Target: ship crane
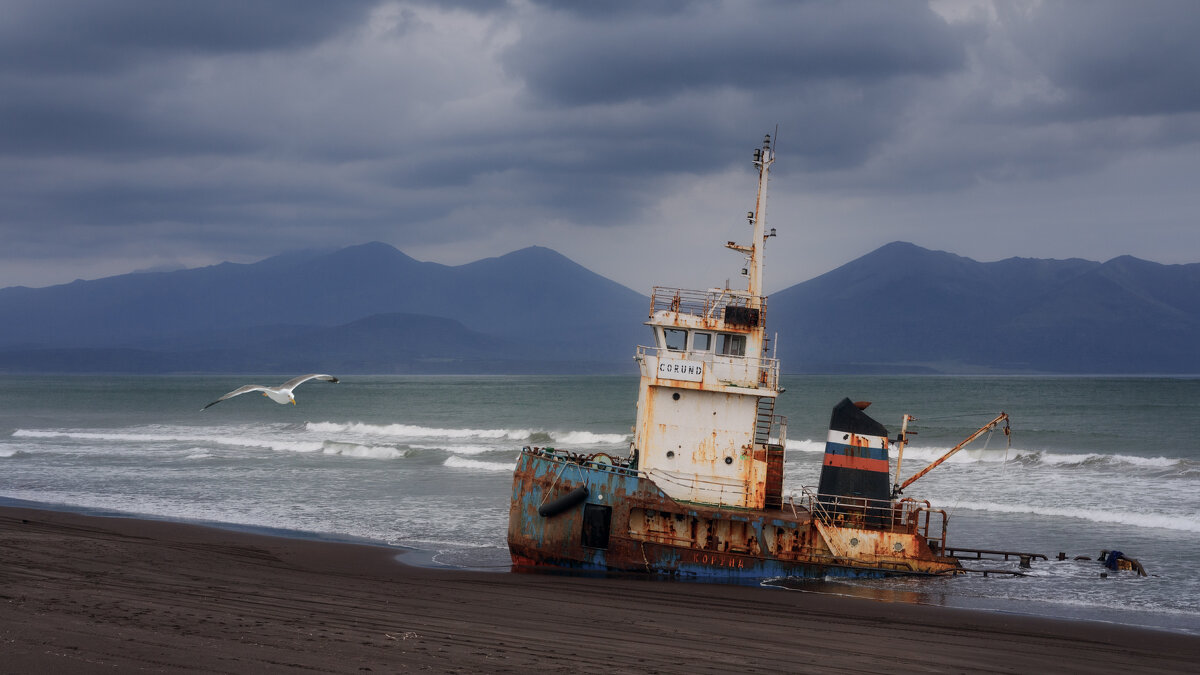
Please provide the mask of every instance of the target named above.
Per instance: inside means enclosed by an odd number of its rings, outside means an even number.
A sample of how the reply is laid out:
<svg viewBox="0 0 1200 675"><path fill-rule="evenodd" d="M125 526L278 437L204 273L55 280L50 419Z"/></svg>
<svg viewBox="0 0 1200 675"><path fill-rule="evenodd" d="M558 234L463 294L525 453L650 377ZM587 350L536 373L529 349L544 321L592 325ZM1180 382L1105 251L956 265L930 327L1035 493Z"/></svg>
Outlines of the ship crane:
<svg viewBox="0 0 1200 675"><path fill-rule="evenodd" d="M908 444L907 437L911 432L907 432L907 425L909 421L916 421L914 417L908 415L904 416L898 451L896 471L896 483L893 487L893 498L902 493L904 489L942 463L950 457L985 433L992 431L1002 422L1006 423L1003 432L1007 438L1011 438L1011 429L1008 423L1009 416L1002 411L998 416L977 430L961 442L901 484L899 484L900 467L902 460L904 447Z"/></svg>

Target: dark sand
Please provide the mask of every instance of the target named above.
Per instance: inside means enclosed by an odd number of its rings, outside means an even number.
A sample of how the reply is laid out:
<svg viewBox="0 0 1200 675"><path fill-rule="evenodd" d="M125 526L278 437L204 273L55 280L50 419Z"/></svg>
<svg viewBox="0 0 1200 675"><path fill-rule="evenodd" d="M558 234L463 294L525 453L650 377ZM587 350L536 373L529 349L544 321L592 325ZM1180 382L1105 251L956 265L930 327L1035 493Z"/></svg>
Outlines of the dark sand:
<svg viewBox="0 0 1200 675"><path fill-rule="evenodd" d="M157 672L253 673L291 671L340 672L812 672L1197 672L1200 668L1200 637L1085 622L1071 622L736 586L428 569L398 564L393 549L266 536L157 521L93 517L59 512L0 507L0 673Z"/></svg>

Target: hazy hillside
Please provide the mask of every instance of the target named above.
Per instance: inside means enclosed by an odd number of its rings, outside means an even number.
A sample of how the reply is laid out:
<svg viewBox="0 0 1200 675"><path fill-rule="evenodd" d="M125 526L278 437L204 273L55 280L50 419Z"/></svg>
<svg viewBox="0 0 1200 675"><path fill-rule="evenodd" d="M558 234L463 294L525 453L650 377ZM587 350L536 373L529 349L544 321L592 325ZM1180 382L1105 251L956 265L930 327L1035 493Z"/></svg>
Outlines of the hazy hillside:
<svg viewBox="0 0 1200 675"><path fill-rule="evenodd" d="M535 247L457 267L416 261L388 245L372 243L331 252L280 256L249 265L227 263L199 269L159 273L131 274L40 289L16 288L0 289L0 369L30 372L39 370L132 371L144 366L152 370L240 370L246 362L352 363L357 372L400 372L412 370L544 372L549 366L562 371L631 370L632 346L644 340L647 299L574 263L550 249Z"/></svg>
<svg viewBox="0 0 1200 675"><path fill-rule="evenodd" d="M948 372L1025 371L1075 373L1200 373L1200 265L1162 265L1126 256L1103 263L1080 260L1008 259L987 264L897 241L826 274L772 295L769 306L772 329L781 333L780 348L786 371L899 369Z"/></svg>
<svg viewBox="0 0 1200 675"><path fill-rule="evenodd" d="M0 372L331 371L369 373L633 372L632 347L646 341L647 298L593 273L548 248L534 247L456 267L416 261L386 244L372 243L331 252L290 254L247 265L226 263L201 269L132 274L41 289L0 289ZM939 372L1200 373L1200 265L1162 265L1125 256L1108 261L1012 259L986 263L897 241L821 276L771 295L768 308L769 331L779 335L779 355L787 372Z"/></svg>

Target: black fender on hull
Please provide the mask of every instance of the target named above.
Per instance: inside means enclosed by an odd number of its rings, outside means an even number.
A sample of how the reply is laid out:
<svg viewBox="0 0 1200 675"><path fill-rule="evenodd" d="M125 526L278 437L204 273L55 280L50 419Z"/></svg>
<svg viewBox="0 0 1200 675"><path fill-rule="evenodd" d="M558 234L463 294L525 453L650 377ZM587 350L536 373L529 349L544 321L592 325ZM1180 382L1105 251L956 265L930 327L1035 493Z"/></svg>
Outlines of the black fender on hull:
<svg viewBox="0 0 1200 675"><path fill-rule="evenodd" d="M564 495L548 503L544 504L538 508L539 515L547 518L552 517L576 506L586 500L589 495L589 491L586 485L580 485Z"/></svg>

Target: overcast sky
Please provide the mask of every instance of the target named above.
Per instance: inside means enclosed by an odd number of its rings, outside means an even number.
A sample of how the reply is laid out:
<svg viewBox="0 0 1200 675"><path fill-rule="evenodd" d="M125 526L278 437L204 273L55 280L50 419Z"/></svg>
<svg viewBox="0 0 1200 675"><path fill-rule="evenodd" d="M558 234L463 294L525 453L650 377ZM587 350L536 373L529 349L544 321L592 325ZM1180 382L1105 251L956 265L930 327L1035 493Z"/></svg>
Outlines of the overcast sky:
<svg viewBox="0 0 1200 675"><path fill-rule="evenodd" d="M1192 1L946 2L497 1L417 2L254 0L3 0L0 30L0 285L42 286L145 269L253 261L282 252L384 241L419 259L458 264L534 245L546 246L642 293L654 284L705 288L736 277L742 259L721 244L749 238L744 214L754 206L751 152L778 125L778 157L772 176L767 226L778 229L766 252L768 291L811 278L897 239L986 261L1014 256L1105 260L1125 253L1164 263L1200 262L1200 3Z"/></svg>

